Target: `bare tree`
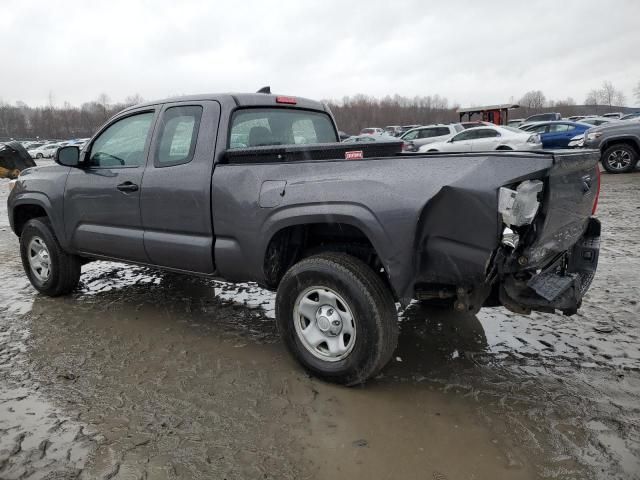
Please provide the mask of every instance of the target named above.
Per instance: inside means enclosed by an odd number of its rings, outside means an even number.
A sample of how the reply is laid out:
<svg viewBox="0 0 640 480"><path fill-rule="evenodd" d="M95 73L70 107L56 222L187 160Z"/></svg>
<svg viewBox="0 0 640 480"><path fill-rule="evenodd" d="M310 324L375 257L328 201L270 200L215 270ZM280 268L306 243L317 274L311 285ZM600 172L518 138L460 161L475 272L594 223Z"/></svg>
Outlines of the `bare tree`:
<svg viewBox="0 0 640 480"><path fill-rule="evenodd" d="M546 98L542 91L538 90L533 90L528 92L523 95L519 102L520 106L530 109L539 109L544 107L546 102Z"/></svg>
<svg viewBox="0 0 640 480"><path fill-rule="evenodd" d="M124 103L126 105L135 105L144 102L144 99L140 94L136 93L136 94L128 96L125 98Z"/></svg>
<svg viewBox="0 0 640 480"><path fill-rule="evenodd" d="M600 100L600 104L610 106L608 107L616 106L620 106L626 103L626 98L622 91L616 89L610 81L604 81L601 88L598 91L598 95Z"/></svg>

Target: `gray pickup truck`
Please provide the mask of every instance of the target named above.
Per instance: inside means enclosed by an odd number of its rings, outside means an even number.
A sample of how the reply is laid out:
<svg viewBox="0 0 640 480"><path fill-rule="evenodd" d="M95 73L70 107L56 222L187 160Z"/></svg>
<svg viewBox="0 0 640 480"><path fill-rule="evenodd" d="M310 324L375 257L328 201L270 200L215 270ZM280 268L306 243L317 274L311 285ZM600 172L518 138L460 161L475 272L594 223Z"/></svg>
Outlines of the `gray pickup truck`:
<svg viewBox="0 0 640 480"><path fill-rule="evenodd" d="M633 120L625 120L595 127L588 130L584 136L584 147L592 149L598 149L601 153L601 161L604 168L610 173L625 173L633 171L636 167L640 159L640 122Z"/></svg>
<svg viewBox="0 0 640 480"><path fill-rule="evenodd" d="M465 154L400 154L402 143L338 144L338 130L327 106L307 99L258 93L192 96L142 104L122 111L104 125L84 148L62 147L56 152L56 165L26 169L18 178L8 200L10 223L19 240L25 273L38 291L51 296L67 294L76 289L84 262L107 259L236 282L254 281L276 293L276 321L286 346L307 369L324 379L348 385L359 384L377 373L392 356L398 337L397 304L406 305L413 299L466 312L499 305L523 314L532 311L575 313L596 271L601 224L593 217L599 189L598 155L595 151L536 152L493 152Z"/></svg>

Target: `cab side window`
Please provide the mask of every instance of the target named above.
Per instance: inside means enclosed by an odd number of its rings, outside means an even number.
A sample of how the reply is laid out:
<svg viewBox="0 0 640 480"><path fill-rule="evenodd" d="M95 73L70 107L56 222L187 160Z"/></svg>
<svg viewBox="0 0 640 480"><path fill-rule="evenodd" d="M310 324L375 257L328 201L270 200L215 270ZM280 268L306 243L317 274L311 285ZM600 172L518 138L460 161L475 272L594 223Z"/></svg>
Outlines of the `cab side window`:
<svg viewBox="0 0 640 480"><path fill-rule="evenodd" d="M108 168L135 167L145 164L144 154L145 146L149 135L154 114L152 111L129 116L115 122L99 135L92 145L89 157L89 167Z"/></svg>
<svg viewBox="0 0 640 480"><path fill-rule="evenodd" d="M159 139L155 155L155 159L154 163L156 167L160 167L171 166L188 163L193 159L202 113L202 106L177 106L167 108L163 114L159 126Z"/></svg>

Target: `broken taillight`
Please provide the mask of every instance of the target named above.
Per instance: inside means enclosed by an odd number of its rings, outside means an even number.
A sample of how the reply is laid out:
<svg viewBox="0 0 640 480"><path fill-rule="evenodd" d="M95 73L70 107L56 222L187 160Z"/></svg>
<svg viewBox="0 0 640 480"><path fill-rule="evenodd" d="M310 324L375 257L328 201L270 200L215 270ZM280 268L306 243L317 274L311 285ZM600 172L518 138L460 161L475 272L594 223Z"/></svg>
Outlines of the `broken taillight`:
<svg viewBox="0 0 640 480"><path fill-rule="evenodd" d="M597 188L594 202L592 210L592 215L596 215L595 214L597 210L600 191L601 183L601 174L599 166L597 168Z"/></svg>

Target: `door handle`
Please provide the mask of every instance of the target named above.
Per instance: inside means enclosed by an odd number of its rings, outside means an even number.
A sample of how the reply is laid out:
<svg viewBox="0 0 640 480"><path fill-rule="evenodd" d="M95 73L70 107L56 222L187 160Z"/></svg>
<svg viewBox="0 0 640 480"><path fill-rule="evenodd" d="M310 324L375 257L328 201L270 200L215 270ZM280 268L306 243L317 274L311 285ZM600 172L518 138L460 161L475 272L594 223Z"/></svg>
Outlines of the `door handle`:
<svg viewBox="0 0 640 480"><path fill-rule="evenodd" d="M133 183L129 181L117 185L117 189L120 191L125 192L134 192L138 190L139 189L138 185Z"/></svg>

